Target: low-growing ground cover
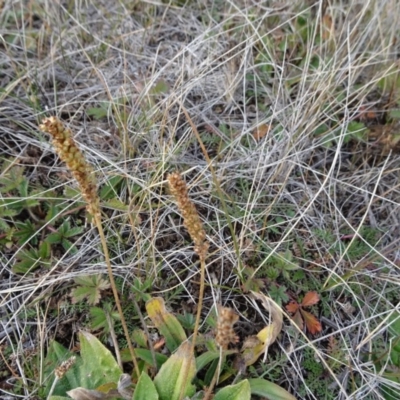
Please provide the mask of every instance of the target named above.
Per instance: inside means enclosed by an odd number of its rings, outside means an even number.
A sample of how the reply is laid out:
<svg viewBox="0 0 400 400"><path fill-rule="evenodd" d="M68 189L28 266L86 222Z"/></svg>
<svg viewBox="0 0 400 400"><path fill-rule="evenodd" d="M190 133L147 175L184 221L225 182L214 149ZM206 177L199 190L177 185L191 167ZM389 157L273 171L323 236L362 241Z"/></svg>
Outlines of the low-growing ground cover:
<svg viewBox="0 0 400 400"><path fill-rule="evenodd" d="M398 399L400 391L400 329L399 296L400 137L399 6L397 0L365 1L227 1L113 2L97 0L53 2L4 0L0 5L0 322L0 397L39 398L67 396L67 391L81 387L109 394L102 398L139 398L145 387L156 398L224 398L236 395L240 398L355 399ZM73 139L54 148L49 130L42 126L54 116ZM189 361L177 373L185 384L173 396L162 391L182 359ZM171 184L171 176L184 182L178 191ZM73 162L81 150L83 159L78 168ZM100 360L92 365L88 360L98 354ZM81 178L92 187L82 189ZM97 379L86 379L89 369Z"/></svg>

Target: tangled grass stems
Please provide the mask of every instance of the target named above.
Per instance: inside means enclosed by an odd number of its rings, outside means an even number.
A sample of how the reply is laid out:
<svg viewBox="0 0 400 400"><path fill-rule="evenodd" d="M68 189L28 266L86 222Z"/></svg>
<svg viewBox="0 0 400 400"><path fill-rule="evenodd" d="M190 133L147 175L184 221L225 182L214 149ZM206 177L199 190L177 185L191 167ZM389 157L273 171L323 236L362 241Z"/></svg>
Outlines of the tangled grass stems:
<svg viewBox="0 0 400 400"><path fill-rule="evenodd" d="M55 149L61 160L65 162L68 168L72 173L79 185L83 197L87 203L87 210L92 216L99 233L112 290L120 318L124 333L134 365L135 371L139 378L140 372L135 352L130 337L112 271L108 248L102 224L99 198L97 192L97 187L92 169L85 159L83 154L77 146L72 136L71 130L65 127L63 123L56 117L51 117L43 120L39 127L42 131L51 135Z"/></svg>

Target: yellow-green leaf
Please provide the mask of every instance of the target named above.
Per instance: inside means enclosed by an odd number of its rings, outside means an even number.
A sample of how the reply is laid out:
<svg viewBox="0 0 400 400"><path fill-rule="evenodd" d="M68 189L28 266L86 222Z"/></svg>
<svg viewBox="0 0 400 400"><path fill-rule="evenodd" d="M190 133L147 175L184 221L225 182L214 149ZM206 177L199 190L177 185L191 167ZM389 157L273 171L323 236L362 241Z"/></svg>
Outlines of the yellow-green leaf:
<svg viewBox="0 0 400 400"><path fill-rule="evenodd" d="M184 397L187 396L191 397L195 392L195 386L190 383L192 381L196 373L196 367L194 355L192 351L191 344L188 342L184 342L178 349L162 366L155 378L154 381L160 400L179 400L182 391Z"/></svg>
<svg viewBox="0 0 400 400"><path fill-rule="evenodd" d="M251 400L251 393L250 386L248 380L244 380L234 385L229 385L220 390L215 396L214 400Z"/></svg>
<svg viewBox="0 0 400 400"><path fill-rule="evenodd" d="M274 383L268 381L263 379L258 378L256 379L249 379L249 383L251 390L251 394L275 400L296 400L296 398L284 389Z"/></svg>
<svg viewBox="0 0 400 400"><path fill-rule="evenodd" d="M144 372L142 372L137 384L135 390L132 400L158 400L159 398L156 388L153 382L149 376Z"/></svg>
<svg viewBox="0 0 400 400"><path fill-rule="evenodd" d="M153 298L146 303L146 308L148 315L156 327L165 338L167 348L171 351L176 350L187 338L184 330L176 317L165 309L165 301L161 298Z"/></svg>

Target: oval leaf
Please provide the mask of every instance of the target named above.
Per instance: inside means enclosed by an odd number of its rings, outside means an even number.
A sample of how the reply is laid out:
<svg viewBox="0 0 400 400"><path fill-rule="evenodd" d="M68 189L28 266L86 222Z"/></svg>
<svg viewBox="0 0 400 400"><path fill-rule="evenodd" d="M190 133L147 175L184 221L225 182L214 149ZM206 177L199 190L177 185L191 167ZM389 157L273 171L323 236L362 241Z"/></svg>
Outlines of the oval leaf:
<svg viewBox="0 0 400 400"><path fill-rule="evenodd" d="M275 400L296 400L296 398L284 389L274 383L265 380L263 379L257 378L255 379L250 379L248 380L251 390L251 394L260 396Z"/></svg>
<svg viewBox="0 0 400 400"><path fill-rule="evenodd" d="M149 376L144 372L143 371L138 381L132 400L158 400L159 398L156 388L153 382Z"/></svg>
<svg viewBox="0 0 400 400"><path fill-rule="evenodd" d="M308 331L312 334L315 334L321 332L322 328L321 324L315 316L308 312L304 310L301 310L301 313Z"/></svg>
<svg viewBox="0 0 400 400"><path fill-rule="evenodd" d="M118 382L120 376L122 372L110 351L93 335L87 332L80 332L79 336L81 347L81 356L83 363L80 369L80 386L90 389L94 389L101 385L111 382Z"/></svg>
<svg viewBox="0 0 400 400"><path fill-rule="evenodd" d="M162 366L155 378L154 383L158 392L160 400L179 400L183 386L183 397L187 396L191 397L195 392L195 387L191 383L196 373L196 367L195 360L190 343L184 342L178 349Z"/></svg>
<svg viewBox="0 0 400 400"><path fill-rule="evenodd" d="M251 400L251 393L250 386L248 380L244 380L234 385L227 386L222 389L215 395L214 400Z"/></svg>
<svg viewBox="0 0 400 400"><path fill-rule="evenodd" d="M312 306L313 305L319 302L319 295L314 291L309 291L311 292L307 292L302 301L301 305L304 307Z"/></svg>

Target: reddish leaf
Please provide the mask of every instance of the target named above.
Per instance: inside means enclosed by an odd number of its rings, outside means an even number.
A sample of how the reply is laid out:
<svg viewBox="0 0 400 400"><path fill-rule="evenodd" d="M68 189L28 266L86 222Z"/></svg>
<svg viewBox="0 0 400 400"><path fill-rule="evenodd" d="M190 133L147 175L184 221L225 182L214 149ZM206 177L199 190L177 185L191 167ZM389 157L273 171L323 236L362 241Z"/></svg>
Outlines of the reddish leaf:
<svg viewBox="0 0 400 400"><path fill-rule="evenodd" d="M295 323L300 329L301 330L303 330L304 325L302 317L299 311L298 310L292 318Z"/></svg>
<svg viewBox="0 0 400 400"><path fill-rule="evenodd" d="M315 316L308 312L302 309L300 309L300 311L304 319L307 329L311 334L315 334L321 331L322 329L321 323L318 320Z"/></svg>
<svg viewBox="0 0 400 400"><path fill-rule="evenodd" d="M302 301L301 306L306 307L311 306L319 302L319 297L317 293L313 291L309 291L311 292L307 292Z"/></svg>
<svg viewBox="0 0 400 400"><path fill-rule="evenodd" d="M253 136L256 140L260 140L268 134L271 128L271 125L266 124L262 124L255 128L252 134Z"/></svg>
<svg viewBox="0 0 400 400"><path fill-rule="evenodd" d="M291 301L287 306L286 304L286 308L288 312L293 313L297 312L300 306L299 304L293 301Z"/></svg>

